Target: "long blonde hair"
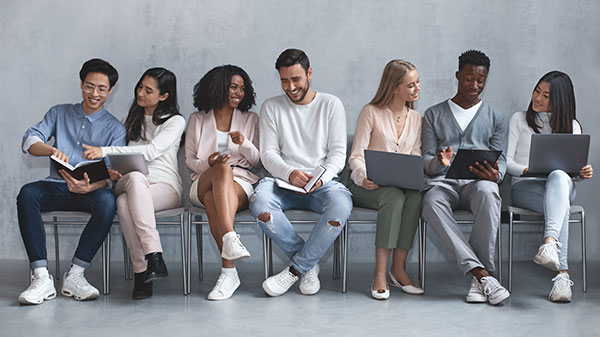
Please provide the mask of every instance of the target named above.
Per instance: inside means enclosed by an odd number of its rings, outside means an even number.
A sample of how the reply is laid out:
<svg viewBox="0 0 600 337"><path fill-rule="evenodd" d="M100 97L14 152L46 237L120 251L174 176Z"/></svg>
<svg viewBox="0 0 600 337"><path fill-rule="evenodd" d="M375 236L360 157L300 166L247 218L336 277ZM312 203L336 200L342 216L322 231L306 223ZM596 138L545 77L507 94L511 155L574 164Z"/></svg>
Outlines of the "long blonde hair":
<svg viewBox="0 0 600 337"><path fill-rule="evenodd" d="M392 103L394 94L393 93L395 89L402 81L405 75L416 68L413 64L407 61L398 59L399 60L393 60L387 63L384 69L378 89L373 99L368 103L381 108L389 106ZM405 104L408 108L413 109L414 107L414 102L407 102Z"/></svg>

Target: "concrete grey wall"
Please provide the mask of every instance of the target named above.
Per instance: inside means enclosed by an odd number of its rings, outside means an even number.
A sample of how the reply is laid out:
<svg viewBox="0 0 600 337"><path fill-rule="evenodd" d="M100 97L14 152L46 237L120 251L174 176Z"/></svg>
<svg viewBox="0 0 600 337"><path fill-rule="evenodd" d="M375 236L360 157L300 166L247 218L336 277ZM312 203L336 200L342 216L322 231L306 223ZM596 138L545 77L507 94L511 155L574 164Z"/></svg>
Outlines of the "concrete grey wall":
<svg viewBox="0 0 600 337"><path fill-rule="evenodd" d="M418 67L422 84L421 98L416 109L422 113L428 106L453 96L456 88L457 55L468 49L481 49L491 57L491 71L483 98L508 114L526 108L535 82L549 70L558 69L569 73L575 85L579 118L586 133L592 134L590 163L599 169L600 127L596 98L600 84L598 64L600 44L600 1L545 1L361 1L353 0L288 2L284 1L114 1L15 1L3 0L0 12L0 72L4 81L0 93L0 110L4 122L0 124L1 170L4 174L0 187L0 259L26 259L18 228L15 201L20 185L47 176L48 159L27 157L20 152L22 134L54 104L81 101L78 72L83 61L93 57L105 58L118 69L121 77L106 107L119 118L124 117L132 97L133 87L143 71L152 66L165 66L178 75L181 111L187 117L192 110L192 89L197 80L212 67L223 64L235 64L244 68L254 80L259 107L265 98L282 93L273 63L280 52L289 47L303 48L310 57L314 75L312 85L316 90L336 94L344 102L347 112L348 133L353 134L359 110L374 94L384 65L392 58L408 59ZM600 260L600 247L593 244L600 237L598 199L600 177L579 185L577 202L585 206L588 215L589 259ZM372 227L353 228L350 247L352 261L373 261ZM518 236L518 257L530 259L541 239L540 233ZM257 227L239 228L256 261L260 261L260 237ZM177 259L178 244L176 231L164 229L163 240L170 259ZM62 240L63 256L72 256L79 232L65 230ZM571 252L573 261L579 259L579 228L572 228ZM206 256L209 261L217 262L216 248L211 244ZM431 236L430 250L436 251L436 238ZM439 254L429 252L429 258L439 259Z"/></svg>

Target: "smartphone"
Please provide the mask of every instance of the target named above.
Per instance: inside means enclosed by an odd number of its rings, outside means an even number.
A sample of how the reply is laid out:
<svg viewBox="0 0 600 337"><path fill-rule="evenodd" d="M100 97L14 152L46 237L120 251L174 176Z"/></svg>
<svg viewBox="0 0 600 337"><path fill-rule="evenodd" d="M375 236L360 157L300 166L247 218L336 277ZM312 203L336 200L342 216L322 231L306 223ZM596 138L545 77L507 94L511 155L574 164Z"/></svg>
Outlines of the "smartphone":
<svg viewBox="0 0 600 337"><path fill-rule="evenodd" d="M232 149L226 149L226 150L219 152L218 156L217 154L217 159L220 158L230 155L231 155L232 151Z"/></svg>

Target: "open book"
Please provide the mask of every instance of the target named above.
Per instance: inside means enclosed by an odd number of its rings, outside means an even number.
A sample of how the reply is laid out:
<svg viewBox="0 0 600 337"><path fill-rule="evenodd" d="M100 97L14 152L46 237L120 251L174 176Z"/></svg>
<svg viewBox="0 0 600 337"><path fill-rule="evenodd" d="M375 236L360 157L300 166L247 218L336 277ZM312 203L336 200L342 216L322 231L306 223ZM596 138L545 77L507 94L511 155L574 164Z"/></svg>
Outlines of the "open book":
<svg viewBox="0 0 600 337"><path fill-rule="evenodd" d="M275 179L277 186L300 193L307 194L318 181L326 171L326 168L321 165L317 165L310 174L312 177L306 185L302 188L293 185L287 182L280 179Z"/></svg>
<svg viewBox="0 0 600 337"><path fill-rule="evenodd" d="M74 178L78 180L84 179L83 178L84 173L87 173L91 183L110 178L106 166L105 160L101 159L81 162L74 166L64 161L59 159L54 155L50 157L54 166L58 170L64 170L68 173Z"/></svg>

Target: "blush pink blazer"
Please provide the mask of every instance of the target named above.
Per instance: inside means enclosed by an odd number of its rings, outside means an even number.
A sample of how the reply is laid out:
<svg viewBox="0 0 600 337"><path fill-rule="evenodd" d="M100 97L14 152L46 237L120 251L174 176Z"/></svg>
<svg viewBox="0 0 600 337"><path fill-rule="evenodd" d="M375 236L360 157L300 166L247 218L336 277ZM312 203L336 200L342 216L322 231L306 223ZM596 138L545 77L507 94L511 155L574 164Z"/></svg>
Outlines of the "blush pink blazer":
<svg viewBox="0 0 600 337"><path fill-rule="evenodd" d="M216 122L214 116L213 109L207 112L201 111L195 112L190 115L186 133L185 146L185 154L187 167L192 170L191 178L194 182L205 171L209 168L208 161L209 155L218 151ZM240 145L234 144L229 137L228 142L228 148L232 149L232 153L230 158L227 163L232 167L233 175L253 184L258 181L258 177L248 170L259 165L260 159L258 144L259 137L258 132L258 117L256 113L252 112L242 112L237 109L234 109L230 128L229 132L236 131L240 131L244 136L244 142Z"/></svg>

